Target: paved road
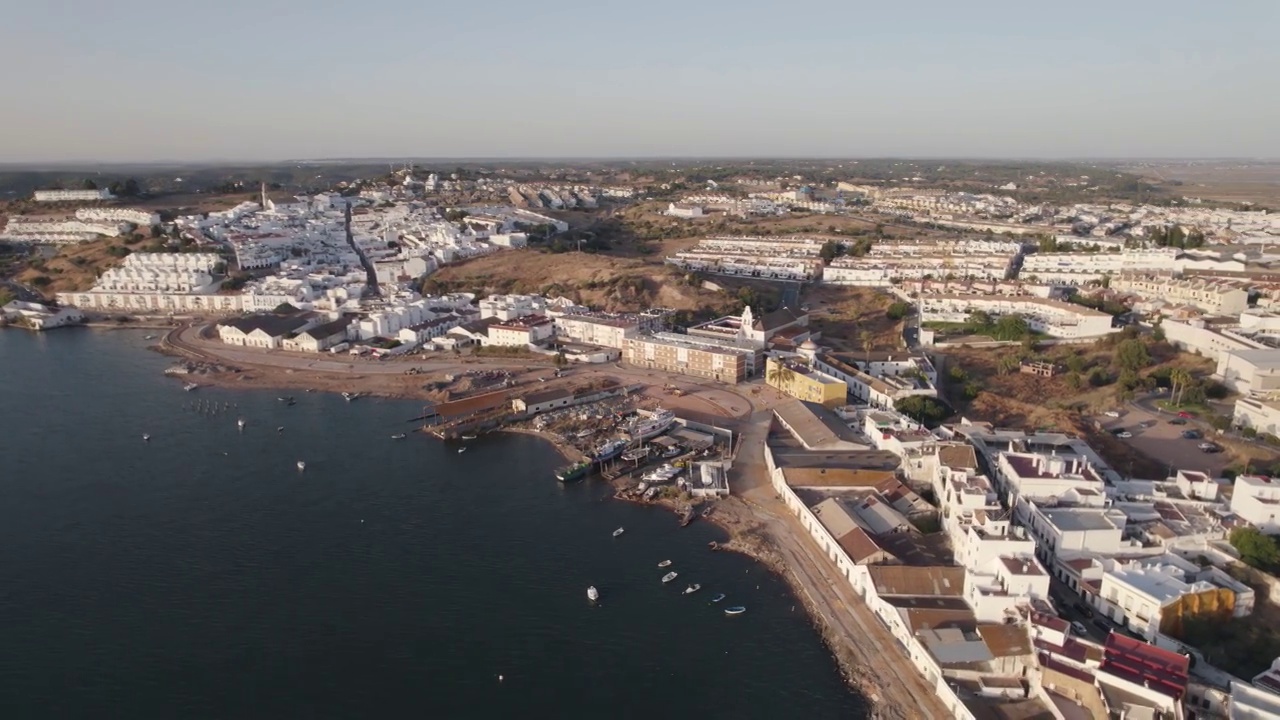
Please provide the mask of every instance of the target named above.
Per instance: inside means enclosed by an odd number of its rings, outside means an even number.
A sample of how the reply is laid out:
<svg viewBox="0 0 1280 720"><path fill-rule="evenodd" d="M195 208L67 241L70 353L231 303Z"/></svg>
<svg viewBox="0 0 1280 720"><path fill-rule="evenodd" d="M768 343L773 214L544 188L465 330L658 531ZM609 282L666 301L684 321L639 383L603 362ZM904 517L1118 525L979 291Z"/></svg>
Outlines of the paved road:
<svg viewBox="0 0 1280 720"><path fill-rule="evenodd" d="M1124 429L1132 433L1134 437L1119 440L1130 445L1144 454L1166 464L1169 475L1180 469L1202 471L1217 477L1231 460L1227 453L1204 453L1197 447L1205 439L1185 439L1181 437L1182 431L1190 429L1200 430L1203 435L1213 436L1214 432L1207 424L1190 421L1184 425L1173 425L1168 422L1176 416L1170 413L1154 413L1134 404L1130 404L1120 418L1104 418L1103 426L1109 431Z"/></svg>

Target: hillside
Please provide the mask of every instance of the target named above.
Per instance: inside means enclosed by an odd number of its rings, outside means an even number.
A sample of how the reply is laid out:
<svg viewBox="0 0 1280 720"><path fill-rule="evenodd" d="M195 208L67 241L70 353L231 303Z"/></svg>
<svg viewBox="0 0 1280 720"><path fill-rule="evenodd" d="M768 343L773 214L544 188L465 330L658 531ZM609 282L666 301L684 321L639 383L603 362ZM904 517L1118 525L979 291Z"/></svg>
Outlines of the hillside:
<svg viewBox="0 0 1280 720"><path fill-rule="evenodd" d="M123 238L106 238L63 247L51 258L34 258L26 263L26 267L16 274L15 279L20 282L32 286L50 298L58 292L86 290L92 286L102 271L120 264L127 253L122 252L126 247Z"/></svg>
<svg viewBox="0 0 1280 720"><path fill-rule="evenodd" d="M728 289L721 291L704 289L700 281L662 263L658 256L647 258L585 253L550 253L528 249L501 252L444 267L424 282L426 292L466 291L484 295L496 293L535 293L569 297L578 303L611 312L632 312L654 307L665 307L700 315L737 311L742 307L741 298L751 298L752 305L761 304L769 307L776 302L778 291L765 283L727 283L717 279L716 283Z"/></svg>

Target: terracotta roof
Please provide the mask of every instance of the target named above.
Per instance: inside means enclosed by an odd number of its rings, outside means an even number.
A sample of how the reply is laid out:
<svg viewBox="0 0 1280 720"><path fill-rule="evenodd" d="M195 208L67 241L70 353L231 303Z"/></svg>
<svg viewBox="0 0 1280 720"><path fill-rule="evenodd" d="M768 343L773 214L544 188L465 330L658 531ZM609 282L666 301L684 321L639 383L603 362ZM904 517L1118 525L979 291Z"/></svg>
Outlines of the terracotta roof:
<svg viewBox="0 0 1280 720"><path fill-rule="evenodd" d="M1007 657L1025 655L1029 655L1032 651L1030 638L1023 627L1016 625L999 624L978 626L977 631L987 645L992 654L997 657Z"/></svg>
<svg viewBox="0 0 1280 720"><path fill-rule="evenodd" d="M973 447L969 445L947 445L939 448L937 453L940 464L953 469L967 469L978 470L976 454Z"/></svg>
<svg viewBox="0 0 1280 720"><path fill-rule="evenodd" d="M855 563L862 563L880 553L890 554L876 543L875 539L859 526L836 540L838 544Z"/></svg>
<svg viewBox="0 0 1280 720"><path fill-rule="evenodd" d="M964 588L965 570L959 567L936 566L926 567L904 566L871 566L867 568L878 593L883 595L952 596L959 597L963 595Z"/></svg>
<svg viewBox="0 0 1280 720"><path fill-rule="evenodd" d="M895 478L895 473L891 471L847 468L811 468L789 467L782 470L785 482L791 487L873 487Z"/></svg>

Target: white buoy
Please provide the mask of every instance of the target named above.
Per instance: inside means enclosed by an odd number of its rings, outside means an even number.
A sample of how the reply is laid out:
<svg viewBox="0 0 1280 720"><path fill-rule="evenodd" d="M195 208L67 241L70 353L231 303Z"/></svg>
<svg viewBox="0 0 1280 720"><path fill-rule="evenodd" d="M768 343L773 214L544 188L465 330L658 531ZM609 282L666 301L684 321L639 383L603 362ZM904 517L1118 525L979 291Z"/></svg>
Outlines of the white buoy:
<svg viewBox="0 0 1280 720"><path fill-rule="evenodd" d="M504 676L500 674L499 673L498 678L499 682L501 682L504 680Z"/></svg>

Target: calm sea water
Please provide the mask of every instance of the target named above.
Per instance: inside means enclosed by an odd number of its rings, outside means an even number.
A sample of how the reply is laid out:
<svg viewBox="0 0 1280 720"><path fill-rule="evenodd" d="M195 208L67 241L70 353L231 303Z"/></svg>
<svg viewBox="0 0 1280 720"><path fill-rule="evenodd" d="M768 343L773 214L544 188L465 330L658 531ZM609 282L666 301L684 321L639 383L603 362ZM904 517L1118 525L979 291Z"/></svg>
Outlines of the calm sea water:
<svg viewBox="0 0 1280 720"><path fill-rule="evenodd" d="M420 409L413 403L296 393L297 405L287 408L273 392L202 389L188 394L160 373L169 361L146 350L142 332L75 330L39 334L0 331L0 717L13 718L648 717L863 718L865 704L843 686L828 654L783 582L746 558L705 549L719 531L699 522L682 530L667 512L614 502L598 482L562 487L550 476L559 458L548 444L528 436L498 435L472 442L467 453L419 435L391 440ZM719 591L749 610L730 619L708 600ZM237 405L212 417L189 408L196 399ZM656 563L670 557L681 577L664 587ZM603 592L598 608L585 601L589 583ZM701 593L681 597L686 581L704 585Z"/></svg>

